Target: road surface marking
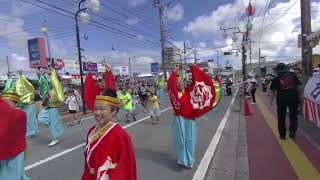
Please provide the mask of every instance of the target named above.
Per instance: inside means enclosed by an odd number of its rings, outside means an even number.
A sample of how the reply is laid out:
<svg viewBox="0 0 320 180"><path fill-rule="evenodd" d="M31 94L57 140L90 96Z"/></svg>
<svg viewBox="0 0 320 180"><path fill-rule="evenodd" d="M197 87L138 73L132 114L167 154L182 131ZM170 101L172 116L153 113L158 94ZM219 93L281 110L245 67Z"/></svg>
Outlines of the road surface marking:
<svg viewBox="0 0 320 180"><path fill-rule="evenodd" d="M234 103L238 90L238 87L236 91L237 92L235 92L231 102L225 114L216 131L200 163L192 179L193 180L202 180L204 179L211 161L213 157L217 147L220 140L225 127L230 113Z"/></svg>
<svg viewBox="0 0 320 180"><path fill-rule="evenodd" d="M300 180L319 180L320 178L320 174L317 170L312 164L301 149L299 147L291 138L284 140L280 140L277 127L277 121L274 116L268 109L267 107L258 96L256 98L258 107L260 110L264 118L272 132L275 137L281 148L284 152L291 165L295 171Z"/></svg>
<svg viewBox="0 0 320 180"><path fill-rule="evenodd" d="M49 157L39 161L30 165L26 166L24 170L27 171L31 169L36 167L53 160L57 158L73 151L85 146L86 144L84 143L82 143L72 148L67 149L57 154L50 156ZM150 118L150 116L148 116L143 118L139 120L137 120L137 121L124 126L122 127L125 129L137 124L146 120ZM171 107L161 110L162 113L167 111L173 108Z"/></svg>

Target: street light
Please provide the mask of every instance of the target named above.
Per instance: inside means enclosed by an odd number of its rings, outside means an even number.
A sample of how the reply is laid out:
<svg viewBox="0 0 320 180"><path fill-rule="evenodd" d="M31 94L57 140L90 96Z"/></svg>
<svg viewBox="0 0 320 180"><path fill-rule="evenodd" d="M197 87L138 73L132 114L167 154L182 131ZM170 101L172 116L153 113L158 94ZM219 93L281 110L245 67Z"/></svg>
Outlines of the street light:
<svg viewBox="0 0 320 180"><path fill-rule="evenodd" d="M223 37L225 40L228 36L228 34L225 29L223 33Z"/></svg>
<svg viewBox="0 0 320 180"><path fill-rule="evenodd" d="M238 38L236 34L235 32L232 38L233 42L236 43L238 39Z"/></svg>
<svg viewBox="0 0 320 180"><path fill-rule="evenodd" d="M51 59L51 55L50 46L48 35L48 29L46 25L42 25L40 29L41 32L44 33L44 34L46 38L47 45L48 51L48 57L52 67L54 68L54 61L55 60Z"/></svg>
<svg viewBox="0 0 320 180"><path fill-rule="evenodd" d="M225 33L228 30L238 30L234 32L234 35L238 33L241 33L243 37L242 42L242 62L243 78L243 82L245 81L246 73L246 66L245 68L246 60L246 53L245 55L246 50L246 46L245 46L247 42L247 38L246 33L242 32L238 27L226 28L221 28L220 26L220 30L224 31Z"/></svg>
<svg viewBox="0 0 320 180"><path fill-rule="evenodd" d="M83 77L82 60L81 51L80 38L78 21L78 17L80 17L80 20L85 23L89 23L90 18L89 14L84 11L88 8L85 8L87 7L81 8L81 5L87 0L81 0L78 5L78 10L75 14L76 28L77 44L78 56L80 71L81 89L81 93L83 105L83 113L86 114L86 106L84 100L84 92ZM100 7L100 5L99 0L90 0L90 5L92 10L95 12L99 11Z"/></svg>

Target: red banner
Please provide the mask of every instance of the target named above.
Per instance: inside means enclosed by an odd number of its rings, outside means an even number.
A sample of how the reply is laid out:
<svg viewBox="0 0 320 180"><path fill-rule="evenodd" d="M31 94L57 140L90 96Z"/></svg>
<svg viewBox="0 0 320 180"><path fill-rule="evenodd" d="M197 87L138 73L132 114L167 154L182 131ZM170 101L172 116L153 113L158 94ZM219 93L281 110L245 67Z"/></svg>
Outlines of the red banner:
<svg viewBox="0 0 320 180"><path fill-rule="evenodd" d="M183 95L180 98L178 94L177 81L177 76L176 71L172 73L168 81L168 87L170 100L174 110L176 114L181 116L187 119L194 119L200 117L211 109L216 97L215 88L211 79L207 74L194 65L190 67L192 75L192 82L190 86L186 88Z"/></svg>

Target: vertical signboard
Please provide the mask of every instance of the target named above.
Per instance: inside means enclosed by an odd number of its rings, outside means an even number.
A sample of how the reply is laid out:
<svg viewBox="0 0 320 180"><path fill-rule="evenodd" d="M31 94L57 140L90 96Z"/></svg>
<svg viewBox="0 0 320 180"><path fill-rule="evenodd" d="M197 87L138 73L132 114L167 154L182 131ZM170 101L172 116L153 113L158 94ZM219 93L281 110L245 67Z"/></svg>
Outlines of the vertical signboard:
<svg viewBox="0 0 320 180"><path fill-rule="evenodd" d="M45 42L43 38L37 37L39 38L30 39L27 41L28 45L29 61L31 69L32 68L43 67L47 67L48 65L47 59L46 55Z"/></svg>
<svg viewBox="0 0 320 180"><path fill-rule="evenodd" d="M157 74L159 71L159 64L157 63L151 63L151 74Z"/></svg>

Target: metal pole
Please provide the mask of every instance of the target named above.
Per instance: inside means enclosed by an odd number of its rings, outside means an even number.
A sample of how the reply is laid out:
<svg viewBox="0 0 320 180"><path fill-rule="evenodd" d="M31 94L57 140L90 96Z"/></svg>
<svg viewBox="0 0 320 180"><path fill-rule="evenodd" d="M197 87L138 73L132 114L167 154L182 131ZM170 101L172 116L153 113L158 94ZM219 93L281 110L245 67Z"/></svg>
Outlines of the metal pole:
<svg viewBox="0 0 320 180"><path fill-rule="evenodd" d="M164 35L165 31L164 16L164 8L163 4L159 1L155 1L155 6L156 4L159 8L160 25L160 35L161 49L162 65L163 72L165 80L166 81L167 81L167 77L165 61L165 33Z"/></svg>
<svg viewBox="0 0 320 180"><path fill-rule="evenodd" d="M219 68L219 58L218 49L217 52L217 65Z"/></svg>
<svg viewBox="0 0 320 180"><path fill-rule="evenodd" d="M260 77L262 73L261 72L261 49L259 47L259 75Z"/></svg>
<svg viewBox="0 0 320 180"><path fill-rule="evenodd" d="M250 37L250 68L252 68L252 49L251 42L252 42Z"/></svg>
<svg viewBox="0 0 320 180"><path fill-rule="evenodd" d="M306 84L309 78L312 74L312 50L309 46L308 41L307 43L306 37L311 34L311 24L310 5L310 0L301 0L301 5L300 3L301 9L301 27L302 47L302 67L303 73L302 71L303 84Z"/></svg>
<svg viewBox="0 0 320 180"><path fill-rule="evenodd" d="M129 72L130 78L132 74L131 73L131 58L129 56Z"/></svg>
<svg viewBox="0 0 320 180"><path fill-rule="evenodd" d="M196 51L194 51L194 62L196 65L197 62Z"/></svg>
<svg viewBox="0 0 320 180"><path fill-rule="evenodd" d="M54 60L52 59L51 58L50 44L49 41L48 32L46 32L45 35L47 43L48 53L48 57L51 62L51 65L53 69L54 67Z"/></svg>
<svg viewBox="0 0 320 180"><path fill-rule="evenodd" d="M9 56L6 56L7 64L7 73L8 77L10 73L10 67L9 60Z"/></svg>
<svg viewBox="0 0 320 180"><path fill-rule="evenodd" d="M86 8L81 9L81 4L86 0L82 0L79 2L78 9L78 10L76 14L75 13L76 28L77 44L78 56L80 71L81 88L81 94L83 106L83 113L86 114L86 107L84 99L84 87L83 74L81 53L80 38L79 30L78 19L78 15L80 12L85 10Z"/></svg>
<svg viewBox="0 0 320 180"><path fill-rule="evenodd" d="M245 35L243 35L243 39L242 50L242 68L243 80L243 84L245 82L246 74L246 66L245 65L246 61L245 46L244 44L246 40L245 39Z"/></svg>

